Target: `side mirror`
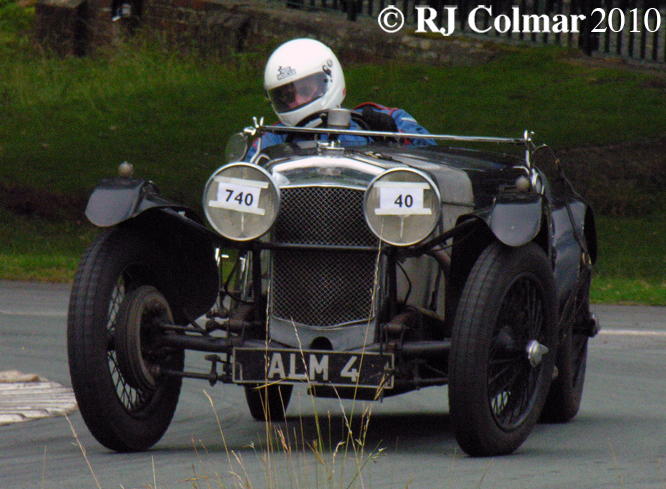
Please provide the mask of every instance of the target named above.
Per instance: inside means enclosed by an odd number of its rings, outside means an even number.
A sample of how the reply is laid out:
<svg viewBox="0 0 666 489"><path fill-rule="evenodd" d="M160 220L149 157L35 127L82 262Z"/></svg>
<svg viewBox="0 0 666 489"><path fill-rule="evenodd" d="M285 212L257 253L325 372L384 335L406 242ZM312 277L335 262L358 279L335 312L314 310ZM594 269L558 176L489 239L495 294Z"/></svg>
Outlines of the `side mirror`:
<svg viewBox="0 0 666 489"><path fill-rule="evenodd" d="M249 143L247 135L243 133L236 133L229 138L225 150L225 155L227 162L237 162L242 161L249 147Z"/></svg>

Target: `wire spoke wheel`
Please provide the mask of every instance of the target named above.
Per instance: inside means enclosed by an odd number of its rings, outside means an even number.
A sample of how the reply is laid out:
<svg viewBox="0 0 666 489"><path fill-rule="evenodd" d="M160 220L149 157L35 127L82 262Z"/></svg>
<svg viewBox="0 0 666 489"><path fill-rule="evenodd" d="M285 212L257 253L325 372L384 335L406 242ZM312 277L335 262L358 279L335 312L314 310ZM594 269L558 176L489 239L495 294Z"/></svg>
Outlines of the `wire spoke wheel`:
<svg viewBox="0 0 666 489"><path fill-rule="evenodd" d="M522 278L513 284L504 300L491 342L488 372L488 394L493 414L498 425L505 430L511 430L520 423L529 411L537 389L541 365L532 366L526 353L531 340L542 344L545 340L542 333L544 320L543 305L537 285L529 278Z"/></svg>
<svg viewBox="0 0 666 489"><path fill-rule="evenodd" d="M517 248L510 248L499 243L492 243L481 255L472 269L464 288L453 325L452 352L449 361L449 401L454 431L457 439L464 451L473 456L493 456L511 453L520 446L532 430L543 407L552 377L555 345L556 308L554 280L546 254L536 245L530 244Z"/></svg>
<svg viewBox="0 0 666 489"><path fill-rule="evenodd" d="M129 412L139 412L150 400L152 396L152 392L142 391L133 387L129 384L119 368L116 347L116 326L119 315L120 307L128 293L136 288L136 283L132 281L130 274L123 274L127 277L121 277L116 284L112 292L109 307L109 314L107 322L108 345L107 356L108 365L118 398L125 409Z"/></svg>
<svg viewBox="0 0 666 489"><path fill-rule="evenodd" d="M100 236L88 249L81 262L73 284L68 317L68 355L72 384L83 419L91 432L102 445L117 451L135 451L148 449L162 437L170 423L176 408L182 382L180 378L156 375L160 366L182 371L184 363L184 351L161 350L152 339L158 321L172 321L168 303L156 287L159 283L160 260L154 244L138 233L123 229L115 228ZM158 304L157 309L151 309L150 303Z"/></svg>

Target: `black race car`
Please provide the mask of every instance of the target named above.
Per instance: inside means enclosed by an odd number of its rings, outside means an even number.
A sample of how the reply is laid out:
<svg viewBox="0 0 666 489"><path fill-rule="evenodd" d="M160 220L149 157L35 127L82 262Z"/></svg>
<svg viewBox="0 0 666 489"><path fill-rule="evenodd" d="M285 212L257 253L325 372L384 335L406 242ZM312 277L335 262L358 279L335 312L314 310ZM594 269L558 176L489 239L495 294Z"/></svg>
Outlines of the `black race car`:
<svg viewBox="0 0 666 489"><path fill-rule="evenodd" d="M283 420L294 383L307 383L311 395L376 400L429 386L448 386L451 423L460 446L471 456L491 456L514 452L528 436L537 421L565 422L577 415L583 390L588 339L597 333L597 322L588 309L591 268L598 254L593 212L571 187L549 148L535 146L529 133L516 139L394 133L375 130L357 113L338 108L321 115L318 127L285 128L256 122L233 140L228 149L231 162L213 173L204 190L203 205L210 228L193 210L162 198L153 182L132 179L129 165L121 165L121 176L100 182L91 195L86 214L94 224L107 228L88 249L75 276L68 317L68 349L72 383L84 421L101 444L116 451L146 450L158 441L168 428L176 408L183 377L243 385L251 415L258 420ZM250 162L243 162L249 139L269 131L289 133L284 144L258 150ZM450 145L503 144L503 153L438 145L418 149L406 142L423 136ZM185 351L200 352L211 365L207 372L184 369ZM337 139L344 134L368 137L368 145L345 147ZM362 129L349 129L353 118Z"/></svg>

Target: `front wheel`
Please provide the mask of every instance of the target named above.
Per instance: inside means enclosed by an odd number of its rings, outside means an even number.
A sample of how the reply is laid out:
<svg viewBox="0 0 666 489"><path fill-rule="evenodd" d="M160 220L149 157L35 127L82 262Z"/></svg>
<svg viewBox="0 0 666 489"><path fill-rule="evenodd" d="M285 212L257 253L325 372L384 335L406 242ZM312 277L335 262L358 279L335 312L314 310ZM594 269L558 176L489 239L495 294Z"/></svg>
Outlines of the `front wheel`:
<svg viewBox="0 0 666 489"><path fill-rule="evenodd" d="M71 293L68 317L68 358L73 389L84 421L95 438L106 447L120 452L146 450L162 437L170 423L176 408L181 387L181 377L160 375L162 369L183 370L184 351L159 347L159 322L172 322L172 314L167 301L158 289L160 271L163 267L156 246L140 234L128 230L116 228L101 235L87 250L78 268Z"/></svg>
<svg viewBox="0 0 666 489"><path fill-rule="evenodd" d="M452 351L449 368L449 403L454 433L462 449L471 456L493 456L511 453L519 447L533 429L544 405L554 370L556 315L556 294L553 276L546 254L536 245L531 243L518 248L510 248L495 241L484 251L475 264L465 285L454 321L452 336Z"/></svg>

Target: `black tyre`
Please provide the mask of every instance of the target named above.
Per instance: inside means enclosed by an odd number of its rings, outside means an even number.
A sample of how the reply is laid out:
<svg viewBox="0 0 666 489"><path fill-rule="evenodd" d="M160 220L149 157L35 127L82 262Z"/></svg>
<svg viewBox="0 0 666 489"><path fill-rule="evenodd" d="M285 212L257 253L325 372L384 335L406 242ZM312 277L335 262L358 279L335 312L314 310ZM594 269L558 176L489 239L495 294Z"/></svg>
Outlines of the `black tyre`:
<svg viewBox="0 0 666 489"><path fill-rule="evenodd" d="M88 248L78 268L71 293L68 318L68 354L71 380L81 414L90 431L103 446L118 451L136 451L148 449L162 437L170 423L176 408L181 386L181 377L160 376L160 368L183 370L184 354L182 350L160 349L153 344L156 321L171 319L171 311L166 300L155 286L159 286L159 271L165 267L156 246L136 232L115 228L103 234Z"/></svg>
<svg viewBox="0 0 666 489"><path fill-rule="evenodd" d="M573 300L572 312L567 314L567 322L563 325L556 360L557 375L551 385L548 397L542 413L540 421L548 423L566 423L575 417L579 410L582 398L586 369L590 321L589 303L590 271L584 270L581 278L582 282Z"/></svg>
<svg viewBox="0 0 666 489"><path fill-rule="evenodd" d="M293 386L285 384L286 385L271 385L267 386L255 385L245 387L245 393L248 406L251 414L253 418L259 421L283 421L292 394Z"/></svg>
<svg viewBox="0 0 666 489"><path fill-rule="evenodd" d="M536 245L531 243L518 248L511 248L496 242L486 248L475 264L465 285L454 322L452 336L452 350L449 362L449 404L454 433L462 449L471 456L493 456L511 453L519 447L531 432L541 413L553 375L555 350L556 306L556 292L551 269L545 253Z"/></svg>
<svg viewBox="0 0 666 489"><path fill-rule="evenodd" d="M254 384L245 386L245 394L248 407L251 414L254 419L260 421L280 421L284 420L286 411L289 404L293 388L293 386L287 384L279 385L275 384L271 385L262 385ZM247 321L254 319L254 308L246 305L239 307L231 313L231 318Z"/></svg>

